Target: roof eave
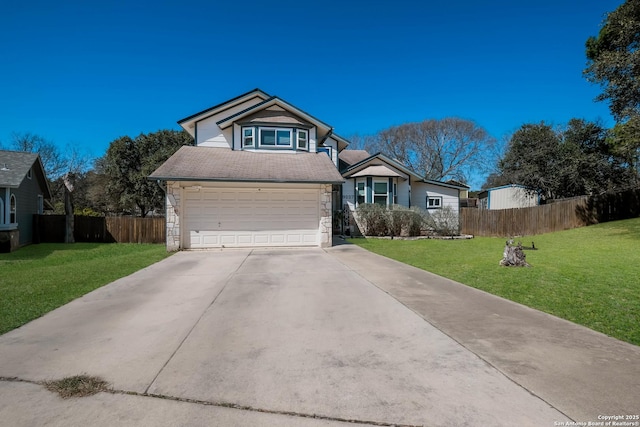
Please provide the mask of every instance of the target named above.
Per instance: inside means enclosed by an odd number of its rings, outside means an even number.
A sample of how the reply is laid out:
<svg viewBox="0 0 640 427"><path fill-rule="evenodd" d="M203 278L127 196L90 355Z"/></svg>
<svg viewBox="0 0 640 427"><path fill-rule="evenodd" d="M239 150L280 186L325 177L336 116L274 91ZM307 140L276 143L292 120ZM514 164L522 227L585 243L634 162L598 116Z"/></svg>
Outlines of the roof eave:
<svg viewBox="0 0 640 427"><path fill-rule="evenodd" d="M379 158L388 163L407 174L419 180L425 179L419 175L398 162L391 159L383 154L378 152L348 167L343 173L343 175L347 175L350 171L359 167L376 158Z"/></svg>
<svg viewBox="0 0 640 427"><path fill-rule="evenodd" d="M283 184L287 183L298 184L341 184L346 181L343 179L339 181L335 180L313 180L309 181L305 180L288 180L266 179L253 179L231 178L221 178L199 177L176 177L154 176L148 176L147 179L157 181L180 181L195 182L199 181L204 182L231 182L254 183L279 183Z"/></svg>
<svg viewBox="0 0 640 427"><path fill-rule="evenodd" d="M466 190L469 188L446 183L441 181L425 179L421 180L426 183L440 186L450 188L461 190Z"/></svg>
<svg viewBox="0 0 640 427"><path fill-rule="evenodd" d="M258 110L261 108L267 108L273 105L282 104L280 106L293 113L299 116L318 127L323 127L331 131L332 127L324 122L309 114L299 108L276 96L273 96L266 100L221 120L216 123L221 129L227 128L237 121L241 119L250 113Z"/></svg>

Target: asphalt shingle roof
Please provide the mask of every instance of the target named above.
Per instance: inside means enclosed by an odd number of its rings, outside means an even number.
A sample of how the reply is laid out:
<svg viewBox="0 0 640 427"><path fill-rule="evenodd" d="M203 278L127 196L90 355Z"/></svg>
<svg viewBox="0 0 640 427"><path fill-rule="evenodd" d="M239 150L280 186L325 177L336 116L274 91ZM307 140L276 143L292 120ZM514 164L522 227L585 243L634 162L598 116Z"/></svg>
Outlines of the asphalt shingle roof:
<svg viewBox="0 0 640 427"><path fill-rule="evenodd" d="M339 159L348 164L348 165L352 165L370 157L370 155L367 151L363 150L351 150L347 149L339 152Z"/></svg>
<svg viewBox="0 0 640 427"><path fill-rule="evenodd" d="M9 151L0 150L0 187L6 187L15 188L19 187L38 157L37 153Z"/></svg>
<svg viewBox="0 0 640 427"><path fill-rule="evenodd" d="M308 183L342 183L344 180L331 160L325 153L310 153L306 152L286 153L251 152L209 147L183 146L161 166L148 177L152 179L168 180L209 181L279 182Z"/></svg>

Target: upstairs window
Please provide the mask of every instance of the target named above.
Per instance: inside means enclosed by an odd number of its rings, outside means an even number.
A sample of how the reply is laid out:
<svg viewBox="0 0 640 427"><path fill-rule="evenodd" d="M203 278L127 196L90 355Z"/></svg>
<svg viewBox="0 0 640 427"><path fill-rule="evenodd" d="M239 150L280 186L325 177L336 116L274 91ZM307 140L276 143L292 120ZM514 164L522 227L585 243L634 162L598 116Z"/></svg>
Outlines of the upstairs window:
<svg viewBox="0 0 640 427"><path fill-rule="evenodd" d="M253 147L255 146L254 133L254 128L243 128L242 131L242 146L245 147Z"/></svg>
<svg viewBox="0 0 640 427"><path fill-rule="evenodd" d="M299 149L308 150L308 131L306 130L298 130L297 133L297 148Z"/></svg>
<svg viewBox="0 0 640 427"><path fill-rule="evenodd" d="M260 138L259 145L265 147L292 148L292 129L263 128L260 128Z"/></svg>

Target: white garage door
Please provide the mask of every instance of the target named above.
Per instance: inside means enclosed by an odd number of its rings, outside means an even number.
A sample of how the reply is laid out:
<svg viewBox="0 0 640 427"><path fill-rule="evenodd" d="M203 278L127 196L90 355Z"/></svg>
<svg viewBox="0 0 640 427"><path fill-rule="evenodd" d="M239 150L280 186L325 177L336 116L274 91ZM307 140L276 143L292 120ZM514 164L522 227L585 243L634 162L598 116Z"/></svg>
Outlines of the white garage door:
<svg viewBox="0 0 640 427"><path fill-rule="evenodd" d="M319 242L319 189L230 188L203 188L185 188L185 247L192 248L270 246L317 246Z"/></svg>

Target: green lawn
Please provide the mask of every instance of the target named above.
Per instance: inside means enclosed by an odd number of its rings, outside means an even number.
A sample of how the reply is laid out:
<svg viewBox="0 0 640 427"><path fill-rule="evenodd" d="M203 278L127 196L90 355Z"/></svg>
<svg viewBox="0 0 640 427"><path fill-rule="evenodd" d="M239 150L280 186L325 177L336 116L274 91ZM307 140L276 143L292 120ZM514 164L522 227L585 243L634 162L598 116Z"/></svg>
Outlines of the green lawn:
<svg viewBox="0 0 640 427"><path fill-rule="evenodd" d="M518 239L525 246L530 246L533 240L538 251L524 251L532 268L499 267L505 239L493 238L475 238L471 240L413 240L352 239L351 241L366 249L491 293L555 315L640 346L640 218L613 222L588 227Z"/></svg>
<svg viewBox="0 0 640 427"><path fill-rule="evenodd" d="M76 244L41 244L28 246L11 253L0 254L0 334L20 326L64 304L108 283L132 273L169 256L164 245L74 243Z"/></svg>

